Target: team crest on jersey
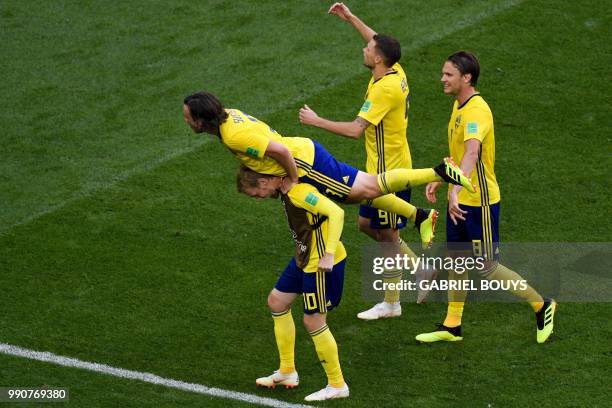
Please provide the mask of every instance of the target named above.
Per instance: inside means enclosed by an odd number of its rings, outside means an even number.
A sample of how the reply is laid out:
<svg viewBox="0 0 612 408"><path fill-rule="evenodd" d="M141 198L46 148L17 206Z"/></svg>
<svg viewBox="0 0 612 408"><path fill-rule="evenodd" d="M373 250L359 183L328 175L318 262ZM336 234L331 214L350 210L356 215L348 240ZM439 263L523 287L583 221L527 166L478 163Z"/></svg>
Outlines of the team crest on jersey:
<svg viewBox="0 0 612 408"><path fill-rule="evenodd" d="M461 115L458 115L456 118L454 127L456 130L459 126L461 122Z"/></svg>
<svg viewBox="0 0 612 408"><path fill-rule="evenodd" d="M360 111L366 113L369 111L372 105L372 102L368 100L366 100L362 106Z"/></svg>
<svg viewBox="0 0 612 408"><path fill-rule="evenodd" d="M349 180L349 176L343 176L342 178L345 184L348 184Z"/></svg>

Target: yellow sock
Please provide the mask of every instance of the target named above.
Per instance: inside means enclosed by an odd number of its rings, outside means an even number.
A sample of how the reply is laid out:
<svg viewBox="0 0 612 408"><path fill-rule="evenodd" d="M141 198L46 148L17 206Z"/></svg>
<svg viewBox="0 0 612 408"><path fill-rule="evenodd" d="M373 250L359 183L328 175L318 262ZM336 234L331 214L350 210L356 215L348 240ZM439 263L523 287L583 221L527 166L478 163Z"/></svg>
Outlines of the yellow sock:
<svg viewBox="0 0 612 408"><path fill-rule="evenodd" d="M447 315L443 324L447 327L456 327L461 325L462 316L465 302L448 302Z"/></svg>
<svg viewBox="0 0 612 408"><path fill-rule="evenodd" d="M314 343L316 351L320 361L322 364L328 378L328 384L335 387L340 388L345 384L339 361L338 350L336 342L332 334L327 325L324 326L310 333Z"/></svg>
<svg viewBox="0 0 612 408"><path fill-rule="evenodd" d="M402 270L387 270L389 271L384 271L383 276L383 283L394 283L396 284L400 282L402 277ZM400 298L400 293L399 289L389 290L391 289L385 289L384 301L388 303L392 303L399 302Z"/></svg>
<svg viewBox="0 0 612 408"><path fill-rule="evenodd" d="M432 168L427 168L425 169L395 169L379 174L377 179L380 188L383 193L387 194L404 190L408 188L420 185L439 180L440 179Z"/></svg>
<svg viewBox="0 0 612 408"><path fill-rule="evenodd" d="M278 313L272 313L274 324L274 331L280 358L280 372L284 374L295 372L294 354L295 338L295 327L290 308L286 311Z"/></svg>
<svg viewBox="0 0 612 408"><path fill-rule="evenodd" d="M398 283L401 281L403 273L402 270L388 270L383 273L383 283ZM391 290L386 288L384 297L384 301L388 303L394 303L400 301L400 289ZM398 244L399 254L404 254L411 258L416 258L416 255L404 241L399 237Z"/></svg>
<svg viewBox="0 0 612 408"><path fill-rule="evenodd" d="M456 327L461 325L462 317L465 301L467 297L467 291L463 290L448 290L448 300L447 315L443 324L448 327ZM448 276L449 281L454 280L463 280L468 279L468 273L466 272L458 274L453 271L449 271Z"/></svg>
<svg viewBox="0 0 612 408"><path fill-rule="evenodd" d="M398 242L399 244L400 253L406 255L410 258L415 259L417 258L417 256L405 242L400 238Z"/></svg>
<svg viewBox="0 0 612 408"><path fill-rule="evenodd" d="M509 291L515 295L528 302L531 306L534 312L538 312L544 305L544 301L541 295L537 291L527 284L519 274L500 264L497 264L495 268L486 276L486 279L492 280L512 282L515 284L509 285Z"/></svg>
<svg viewBox="0 0 612 408"><path fill-rule="evenodd" d="M376 208L403 216L408 218L413 222L415 221L416 213L416 207L410 204L396 196L391 194L388 194L363 203Z"/></svg>

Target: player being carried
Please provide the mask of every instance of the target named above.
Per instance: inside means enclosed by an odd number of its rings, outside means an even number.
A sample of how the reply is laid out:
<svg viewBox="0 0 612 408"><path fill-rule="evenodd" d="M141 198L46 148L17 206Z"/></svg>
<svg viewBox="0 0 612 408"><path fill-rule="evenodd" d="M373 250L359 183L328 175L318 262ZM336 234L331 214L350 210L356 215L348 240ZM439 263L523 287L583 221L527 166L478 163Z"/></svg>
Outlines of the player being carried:
<svg viewBox="0 0 612 408"><path fill-rule="evenodd" d="M419 209L400 199L391 193L411 187L436 181L443 181L460 185L473 192L474 187L468 178L464 176L457 165L447 158L435 168L415 169L394 169L377 175L367 174L335 159L322 145L308 138L294 137L283 137L265 123L237 109L225 109L219 100L213 95L207 92L199 92L185 98L183 108L184 118L195 133L208 133L218 137L222 144L247 167L259 173L282 177L280 192L287 193L297 182L306 182L317 188L320 193L338 202L357 203L365 203L376 208L402 215L411 220L419 231L424 246L429 246L433 240L437 214L435 210Z"/></svg>

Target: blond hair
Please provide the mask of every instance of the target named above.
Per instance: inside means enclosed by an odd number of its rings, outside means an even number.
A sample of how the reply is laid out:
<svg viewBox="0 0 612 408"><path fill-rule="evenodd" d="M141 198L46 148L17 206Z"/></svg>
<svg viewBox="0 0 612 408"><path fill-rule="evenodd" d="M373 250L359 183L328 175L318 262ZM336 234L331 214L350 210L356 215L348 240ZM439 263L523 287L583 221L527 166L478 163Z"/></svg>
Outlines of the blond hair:
<svg viewBox="0 0 612 408"><path fill-rule="evenodd" d="M241 193L245 193L246 188L253 188L258 186L258 180L264 178L269 179L275 177L275 176L260 173L256 172L249 168L243 165L241 165L238 171L237 178L236 177L237 185L237 190Z"/></svg>

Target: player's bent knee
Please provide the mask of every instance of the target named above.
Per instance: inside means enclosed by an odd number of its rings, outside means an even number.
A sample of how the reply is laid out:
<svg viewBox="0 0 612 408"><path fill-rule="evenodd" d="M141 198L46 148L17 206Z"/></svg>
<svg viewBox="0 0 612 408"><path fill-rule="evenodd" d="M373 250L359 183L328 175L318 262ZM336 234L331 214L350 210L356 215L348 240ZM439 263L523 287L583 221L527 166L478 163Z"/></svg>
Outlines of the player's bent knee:
<svg viewBox="0 0 612 408"><path fill-rule="evenodd" d="M377 177L373 175L365 173L360 171L357 175L351 191L352 194L355 199L364 200L371 200L378 197L382 195L382 192L378 184Z"/></svg>
<svg viewBox="0 0 612 408"><path fill-rule="evenodd" d="M267 302L269 309L273 312L278 313L282 312L286 310L290 307L290 304L287 304L284 300L280 299L276 296L275 296L274 292L271 292L268 297Z"/></svg>
<svg viewBox="0 0 612 408"><path fill-rule="evenodd" d="M369 182L365 185L363 187L363 199L366 200L372 200L379 197L383 194L379 187L375 176L370 176L372 177Z"/></svg>
<svg viewBox="0 0 612 408"><path fill-rule="evenodd" d="M378 233L378 241L380 242L397 243L399 239L399 232L397 229L393 229L389 228L390 229L382 229L377 231ZM398 249L399 251L399 246Z"/></svg>
<svg viewBox="0 0 612 408"><path fill-rule="evenodd" d="M310 332L314 331L322 327L326 322L326 314L315 313L313 314L305 314L303 320L305 328Z"/></svg>
<svg viewBox="0 0 612 408"><path fill-rule="evenodd" d="M379 189L371 189L373 188L369 189L364 193L364 200L372 200L379 197L382 194Z"/></svg>
<svg viewBox="0 0 612 408"><path fill-rule="evenodd" d="M370 230L371 229L370 224L370 219L363 217L359 217L358 222L358 228L360 232L364 233L368 233Z"/></svg>
<svg viewBox="0 0 612 408"><path fill-rule="evenodd" d="M486 278L492 274L496 269L498 265L498 261L486 261L483 268L478 270L479 275L484 278Z"/></svg>

